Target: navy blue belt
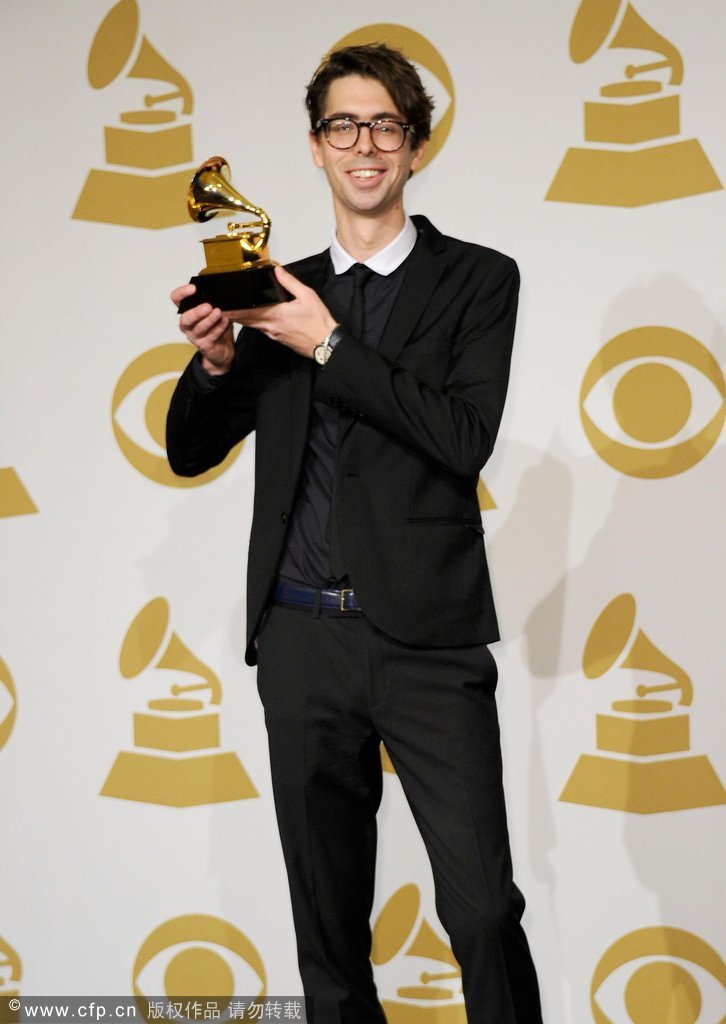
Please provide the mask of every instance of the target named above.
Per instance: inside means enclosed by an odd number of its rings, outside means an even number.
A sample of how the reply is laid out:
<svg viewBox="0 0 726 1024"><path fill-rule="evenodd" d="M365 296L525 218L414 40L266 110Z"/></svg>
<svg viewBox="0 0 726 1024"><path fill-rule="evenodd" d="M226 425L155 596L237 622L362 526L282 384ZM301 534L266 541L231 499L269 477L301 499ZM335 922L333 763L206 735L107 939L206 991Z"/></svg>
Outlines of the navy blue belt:
<svg viewBox="0 0 726 1024"><path fill-rule="evenodd" d="M272 601L276 604L301 606L340 611L362 611L351 588L333 589L319 589L278 579L272 591Z"/></svg>

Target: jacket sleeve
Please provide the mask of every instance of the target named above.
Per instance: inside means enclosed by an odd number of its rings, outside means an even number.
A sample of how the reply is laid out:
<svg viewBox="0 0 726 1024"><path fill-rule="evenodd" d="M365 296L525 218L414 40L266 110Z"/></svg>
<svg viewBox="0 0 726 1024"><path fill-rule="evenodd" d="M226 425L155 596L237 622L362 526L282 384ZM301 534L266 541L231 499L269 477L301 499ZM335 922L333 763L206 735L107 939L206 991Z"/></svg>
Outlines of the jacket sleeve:
<svg viewBox="0 0 726 1024"><path fill-rule="evenodd" d="M254 429L255 411L255 391L253 370L259 361L260 337L256 332L243 330L237 339L234 363L229 373L219 378L206 378L198 364L200 355L195 354L178 381L170 403L166 427L167 456L172 470L179 476L192 477L200 474L222 462L231 449Z"/></svg>
<svg viewBox="0 0 726 1024"><path fill-rule="evenodd" d="M314 398L345 410L460 476L478 474L492 450L503 411L507 388L518 299L519 275L515 262L501 255L485 274L476 260L460 283L460 295L468 290L472 297L465 303L454 332L449 319L438 342L450 348L449 372L441 388L432 387L417 377L415 368L402 365L406 349L395 363L351 336L344 336L319 377Z"/></svg>

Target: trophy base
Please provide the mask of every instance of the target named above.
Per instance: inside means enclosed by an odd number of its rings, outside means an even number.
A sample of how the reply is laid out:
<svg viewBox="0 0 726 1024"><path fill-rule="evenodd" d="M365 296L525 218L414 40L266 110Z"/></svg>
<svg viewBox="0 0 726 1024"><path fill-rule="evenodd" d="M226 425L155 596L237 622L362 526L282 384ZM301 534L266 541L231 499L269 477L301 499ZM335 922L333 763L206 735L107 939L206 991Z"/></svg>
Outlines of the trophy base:
<svg viewBox="0 0 726 1024"><path fill-rule="evenodd" d="M196 286L197 292L183 300L179 307L180 314L204 302L208 302L213 306L222 310L249 309L293 300L292 295L280 285L274 273L274 263L259 267L251 267L237 270L199 274L189 281Z"/></svg>

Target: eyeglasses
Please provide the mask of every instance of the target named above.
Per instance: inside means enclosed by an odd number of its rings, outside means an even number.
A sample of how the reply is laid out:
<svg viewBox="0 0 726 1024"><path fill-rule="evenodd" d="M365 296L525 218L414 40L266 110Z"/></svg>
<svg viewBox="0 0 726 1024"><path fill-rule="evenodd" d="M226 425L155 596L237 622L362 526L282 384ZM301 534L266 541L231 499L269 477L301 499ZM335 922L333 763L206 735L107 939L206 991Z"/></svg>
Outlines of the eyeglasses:
<svg viewBox="0 0 726 1024"><path fill-rule="evenodd" d="M415 128L410 124L388 119L372 121L356 121L348 117L324 118L317 121L315 131L323 130L327 142L334 148L342 150L353 148L358 141L361 128L365 127L369 129L372 141L377 150L388 152L394 152L400 150L404 144L408 130L415 134Z"/></svg>

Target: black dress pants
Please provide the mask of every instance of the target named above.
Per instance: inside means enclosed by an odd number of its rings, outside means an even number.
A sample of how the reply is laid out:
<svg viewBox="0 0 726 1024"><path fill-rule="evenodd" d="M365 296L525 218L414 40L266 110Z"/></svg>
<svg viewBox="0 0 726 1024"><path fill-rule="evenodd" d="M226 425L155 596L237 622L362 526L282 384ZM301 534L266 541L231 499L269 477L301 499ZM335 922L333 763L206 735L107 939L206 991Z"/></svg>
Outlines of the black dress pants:
<svg viewBox="0 0 726 1024"><path fill-rule="evenodd" d="M379 742L384 741L426 846L433 870L437 911L461 968L468 1024L542 1024L537 979L520 921L525 901L513 881L502 784L499 733L494 695L498 671L487 646L425 650L402 645L375 630L360 613L314 612L310 609L272 606L258 641L258 684L266 718L276 810L290 887L300 970L306 997L312 997L315 1024L385 1024L372 976L370 919L374 893L377 812L382 790Z"/></svg>

